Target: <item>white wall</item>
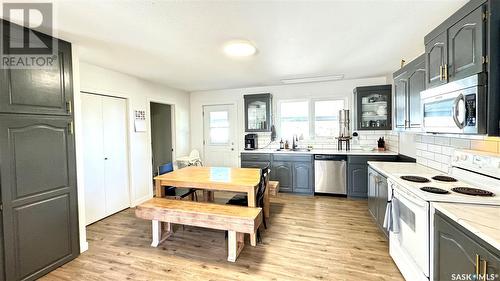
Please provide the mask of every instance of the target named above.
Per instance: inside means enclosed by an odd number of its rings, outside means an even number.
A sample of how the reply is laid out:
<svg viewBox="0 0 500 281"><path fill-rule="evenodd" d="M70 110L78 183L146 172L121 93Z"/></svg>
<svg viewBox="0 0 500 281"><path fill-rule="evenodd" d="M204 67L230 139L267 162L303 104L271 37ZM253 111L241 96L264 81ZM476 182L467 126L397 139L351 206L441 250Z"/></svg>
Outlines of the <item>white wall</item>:
<svg viewBox="0 0 500 281"><path fill-rule="evenodd" d="M127 100L129 161L129 179L131 190L131 206L134 206L152 197L153 193L152 175L150 122L149 101L171 104L175 114L173 122L174 144L174 157L188 154L190 150L189 119L189 93L174 89L158 84L80 61L74 60L75 75L81 91L125 98ZM85 184L83 180L85 171L83 169L82 156L84 152L81 144L82 138L81 121L80 102L80 92L75 86L75 120L77 139L77 154L78 194L83 198ZM147 132L134 132L133 114L134 110L146 110L146 116ZM80 230L81 243L84 249L85 230L84 201L79 198ZM77 57L78 50L74 47L74 57Z"/></svg>
<svg viewBox="0 0 500 281"><path fill-rule="evenodd" d="M202 108L204 105L217 104L225 104L234 103L237 107L237 113L238 147L239 151L244 150L244 104L243 95L247 94L270 93L273 95L273 114L276 115L276 105L278 100L312 98L346 98L352 111L352 105L353 89L358 86L380 85L386 83L386 77L371 78L315 83L256 87L220 90L193 92L191 94L191 115L191 144L193 149L197 149L203 152L203 123Z"/></svg>

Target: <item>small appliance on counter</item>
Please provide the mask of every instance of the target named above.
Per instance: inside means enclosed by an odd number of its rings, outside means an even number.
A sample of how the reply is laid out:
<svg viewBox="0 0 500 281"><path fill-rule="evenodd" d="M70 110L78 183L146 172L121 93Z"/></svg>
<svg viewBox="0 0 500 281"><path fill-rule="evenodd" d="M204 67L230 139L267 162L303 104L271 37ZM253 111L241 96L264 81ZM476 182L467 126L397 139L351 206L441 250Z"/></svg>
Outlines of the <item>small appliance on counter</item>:
<svg viewBox="0 0 500 281"><path fill-rule="evenodd" d="M339 136L335 138L338 140L338 150L342 150L344 146L344 142L345 144L345 148L346 150L350 150L350 141L352 137L350 135L350 123L349 110L340 110L339 113Z"/></svg>
<svg viewBox="0 0 500 281"><path fill-rule="evenodd" d="M246 135L245 136L245 150L254 150L258 149L258 135L256 134L248 134Z"/></svg>

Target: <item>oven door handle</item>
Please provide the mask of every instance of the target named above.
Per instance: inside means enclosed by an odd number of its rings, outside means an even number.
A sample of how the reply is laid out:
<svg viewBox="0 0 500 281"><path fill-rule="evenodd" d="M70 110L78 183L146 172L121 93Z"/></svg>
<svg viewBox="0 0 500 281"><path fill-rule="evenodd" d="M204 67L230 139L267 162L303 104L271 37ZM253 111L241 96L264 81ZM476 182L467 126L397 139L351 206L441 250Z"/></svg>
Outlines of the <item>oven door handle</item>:
<svg viewBox="0 0 500 281"><path fill-rule="evenodd" d="M461 99L465 104L464 96L463 94L459 94L454 101L453 105L452 110L453 119L455 123L459 129L463 129L465 126L465 111L464 114L464 120L461 122L459 119L458 121L459 109L459 103Z"/></svg>

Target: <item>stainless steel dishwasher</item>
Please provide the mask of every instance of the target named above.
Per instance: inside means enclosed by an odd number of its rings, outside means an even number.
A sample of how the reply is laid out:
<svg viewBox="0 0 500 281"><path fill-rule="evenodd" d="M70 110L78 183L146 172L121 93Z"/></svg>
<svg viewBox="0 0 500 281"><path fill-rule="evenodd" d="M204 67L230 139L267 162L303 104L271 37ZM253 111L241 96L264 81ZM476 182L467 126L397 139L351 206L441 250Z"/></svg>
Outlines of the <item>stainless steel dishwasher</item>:
<svg viewBox="0 0 500 281"><path fill-rule="evenodd" d="M315 163L314 161L315 169L315 193L336 194L343 195L347 195L346 172L346 163L347 157L340 155L314 155Z"/></svg>

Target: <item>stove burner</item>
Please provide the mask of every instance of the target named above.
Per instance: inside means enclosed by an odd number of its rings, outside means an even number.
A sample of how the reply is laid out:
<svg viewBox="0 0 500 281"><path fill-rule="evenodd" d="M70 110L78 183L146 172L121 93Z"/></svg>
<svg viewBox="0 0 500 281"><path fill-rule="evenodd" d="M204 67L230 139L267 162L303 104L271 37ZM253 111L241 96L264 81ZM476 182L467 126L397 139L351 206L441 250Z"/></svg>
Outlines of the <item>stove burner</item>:
<svg viewBox="0 0 500 281"><path fill-rule="evenodd" d="M492 192L480 189L467 187L454 187L456 188L452 188L452 191L463 194L477 196L492 196L494 195Z"/></svg>
<svg viewBox="0 0 500 281"><path fill-rule="evenodd" d="M417 176L401 176L400 178L408 181L422 183L428 182L431 181L426 178Z"/></svg>
<svg viewBox="0 0 500 281"><path fill-rule="evenodd" d="M448 194L449 192L449 191L439 188L433 187L429 187L428 186L420 188L421 190L432 193L441 194Z"/></svg>
<svg viewBox="0 0 500 281"><path fill-rule="evenodd" d="M435 176L431 178L438 181L449 182L456 182L457 180L455 178L447 176L441 175L437 175L439 176Z"/></svg>

